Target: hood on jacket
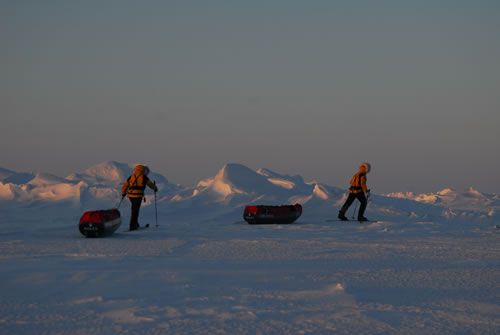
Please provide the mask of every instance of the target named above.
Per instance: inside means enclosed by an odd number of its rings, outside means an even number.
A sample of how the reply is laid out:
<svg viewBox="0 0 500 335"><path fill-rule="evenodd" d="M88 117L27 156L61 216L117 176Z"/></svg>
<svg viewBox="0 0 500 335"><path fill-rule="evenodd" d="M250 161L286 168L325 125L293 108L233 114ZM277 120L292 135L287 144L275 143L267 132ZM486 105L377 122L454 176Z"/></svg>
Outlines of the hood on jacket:
<svg viewBox="0 0 500 335"><path fill-rule="evenodd" d="M145 165L139 164L134 167L133 175L143 175L147 176L149 173L149 168Z"/></svg>
<svg viewBox="0 0 500 335"><path fill-rule="evenodd" d="M369 173L371 170L371 164L367 162L365 162L361 164L359 168L360 172Z"/></svg>

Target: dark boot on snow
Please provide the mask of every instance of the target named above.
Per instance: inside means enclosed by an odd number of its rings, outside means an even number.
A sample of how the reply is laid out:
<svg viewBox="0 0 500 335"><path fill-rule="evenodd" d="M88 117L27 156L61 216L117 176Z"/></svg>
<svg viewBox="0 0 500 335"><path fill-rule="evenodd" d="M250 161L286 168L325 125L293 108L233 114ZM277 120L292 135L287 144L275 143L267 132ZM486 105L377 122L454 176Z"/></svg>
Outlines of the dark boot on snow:
<svg viewBox="0 0 500 335"><path fill-rule="evenodd" d="M358 217L358 221L361 222L365 222L369 221L366 217L362 216L364 217Z"/></svg>
<svg viewBox="0 0 500 335"><path fill-rule="evenodd" d="M339 220L344 221L348 221L348 218L346 217L344 213L340 212L339 211L338 218Z"/></svg>

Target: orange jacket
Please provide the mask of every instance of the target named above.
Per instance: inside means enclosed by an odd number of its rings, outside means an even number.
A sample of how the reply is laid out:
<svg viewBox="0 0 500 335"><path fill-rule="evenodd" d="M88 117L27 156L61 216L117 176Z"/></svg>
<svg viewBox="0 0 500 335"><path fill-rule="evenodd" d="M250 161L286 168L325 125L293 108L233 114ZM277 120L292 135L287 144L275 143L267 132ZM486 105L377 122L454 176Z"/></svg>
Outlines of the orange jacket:
<svg viewBox="0 0 500 335"><path fill-rule="evenodd" d="M121 190L123 195L127 194L129 198L143 198L144 196L145 187L147 186L156 192L157 188L156 186L147 176L149 169L142 165L137 165L134 169L133 173L124 183Z"/></svg>
<svg viewBox="0 0 500 335"><path fill-rule="evenodd" d="M351 178L349 192L352 193L356 193L365 192L365 194L368 190L366 183L367 179L366 176L366 172L363 171L359 171Z"/></svg>

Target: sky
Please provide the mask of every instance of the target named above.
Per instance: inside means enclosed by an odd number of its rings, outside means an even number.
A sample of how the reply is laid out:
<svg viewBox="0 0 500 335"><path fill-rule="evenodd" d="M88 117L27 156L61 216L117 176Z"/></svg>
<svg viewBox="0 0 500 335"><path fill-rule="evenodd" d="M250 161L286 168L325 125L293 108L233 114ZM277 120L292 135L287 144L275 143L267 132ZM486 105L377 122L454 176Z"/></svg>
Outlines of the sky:
<svg viewBox="0 0 500 335"><path fill-rule="evenodd" d="M297 1L293 0L213 1L0 1L0 167L24 171L44 171L64 176L103 161L143 162L175 183L189 185L214 174L227 162L238 162L253 168L264 167L343 187L362 161L373 163L368 185L376 192L406 191L429 192L449 186L460 190L472 186L484 192L500 192L500 130L500 1L404 1Z"/></svg>

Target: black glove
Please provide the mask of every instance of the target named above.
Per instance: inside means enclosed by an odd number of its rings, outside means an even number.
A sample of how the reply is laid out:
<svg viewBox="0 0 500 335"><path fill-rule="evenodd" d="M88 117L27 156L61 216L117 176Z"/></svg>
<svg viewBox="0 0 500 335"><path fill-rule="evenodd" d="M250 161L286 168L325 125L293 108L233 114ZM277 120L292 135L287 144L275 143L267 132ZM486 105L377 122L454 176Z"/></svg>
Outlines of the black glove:
<svg viewBox="0 0 500 335"><path fill-rule="evenodd" d="M126 193L122 193L122 197L123 199L126 195Z"/></svg>
<svg viewBox="0 0 500 335"><path fill-rule="evenodd" d="M158 187L155 186L154 191L155 193L158 192Z"/></svg>

